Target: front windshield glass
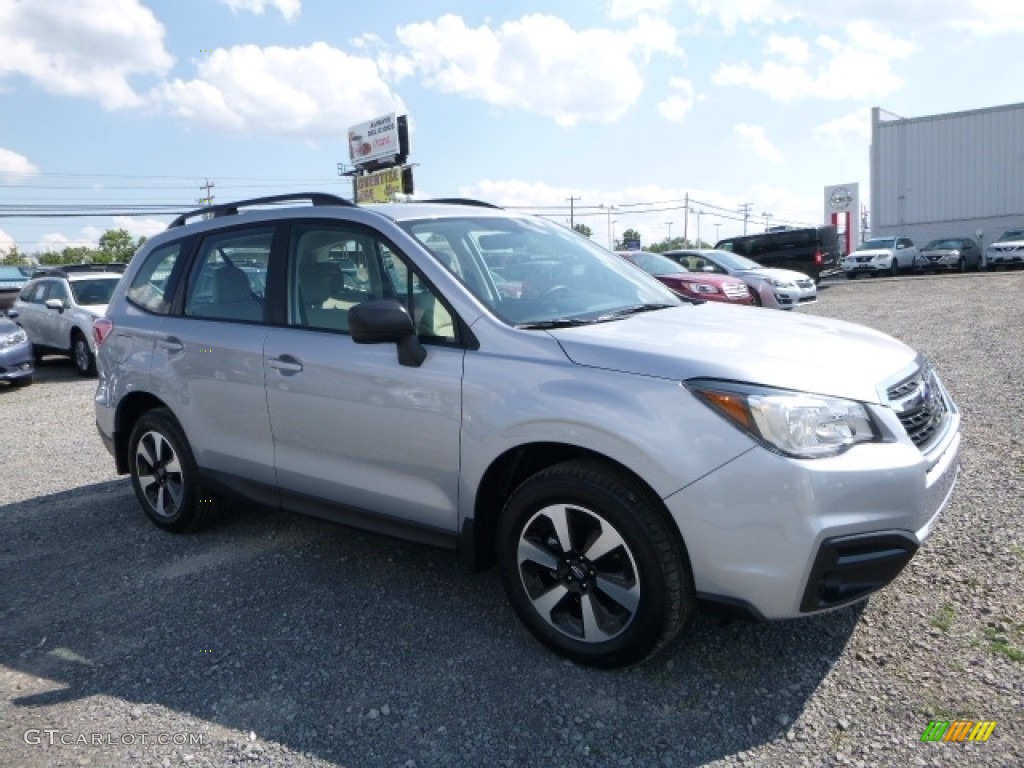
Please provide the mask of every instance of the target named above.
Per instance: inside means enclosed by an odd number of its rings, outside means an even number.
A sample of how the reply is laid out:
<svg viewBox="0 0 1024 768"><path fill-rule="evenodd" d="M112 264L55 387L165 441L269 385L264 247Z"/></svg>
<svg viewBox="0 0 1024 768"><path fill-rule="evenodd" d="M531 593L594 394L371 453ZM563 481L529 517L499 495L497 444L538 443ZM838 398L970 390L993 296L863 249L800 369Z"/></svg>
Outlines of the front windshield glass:
<svg viewBox="0 0 1024 768"><path fill-rule="evenodd" d="M730 270L746 270L763 269L762 265L747 258L731 252L721 251L716 252L703 255L707 260L712 261Z"/></svg>
<svg viewBox="0 0 1024 768"><path fill-rule="evenodd" d="M634 252L630 254L627 258L646 272L652 275L667 275L688 272L689 270L668 258L655 253Z"/></svg>
<svg viewBox="0 0 1024 768"><path fill-rule="evenodd" d="M539 218L502 216L469 216L398 222L400 226L417 239L490 310L505 323L524 326L601 321L618 313L685 304L674 293L650 276L576 232Z"/></svg>
<svg viewBox="0 0 1024 768"><path fill-rule="evenodd" d="M1024 240L1024 229L1016 229L1014 230L1010 230L1004 233L996 242L1015 241Z"/></svg>
<svg viewBox="0 0 1024 768"><path fill-rule="evenodd" d="M94 305L103 305L108 304L112 294L119 282L119 278L96 278L76 280L70 282L76 304L85 306Z"/></svg>
<svg viewBox="0 0 1024 768"><path fill-rule="evenodd" d="M953 250L963 248L963 242L959 240L943 239L945 240L933 240L926 245L923 250Z"/></svg>
<svg viewBox="0 0 1024 768"><path fill-rule="evenodd" d="M855 250L862 251L880 249L892 249L895 245L895 238L879 238L865 241Z"/></svg>

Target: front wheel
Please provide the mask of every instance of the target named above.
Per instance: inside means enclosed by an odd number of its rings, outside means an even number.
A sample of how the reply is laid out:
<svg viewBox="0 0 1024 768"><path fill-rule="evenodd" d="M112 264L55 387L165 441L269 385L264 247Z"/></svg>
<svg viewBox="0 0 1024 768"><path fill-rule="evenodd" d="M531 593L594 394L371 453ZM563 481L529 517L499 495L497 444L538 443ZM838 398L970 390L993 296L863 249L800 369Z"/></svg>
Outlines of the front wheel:
<svg viewBox="0 0 1024 768"><path fill-rule="evenodd" d="M557 653L583 664L606 668L626 666L652 655L676 635L690 615L695 602L688 560L678 533L648 489L632 477L599 461L575 460L553 466L529 478L515 490L502 513L497 534L498 563L505 591L517 614L534 636Z"/></svg>
<svg viewBox="0 0 1024 768"><path fill-rule="evenodd" d="M86 377L96 375L96 361L88 342L84 335L76 331L73 336L72 341L72 355L76 369L81 376Z"/></svg>
<svg viewBox="0 0 1024 768"><path fill-rule="evenodd" d="M180 532L197 529L207 522L209 502L201 498L198 469L186 437L171 413L165 409L156 409L147 412L137 420L129 439L130 473L136 496L149 518L160 528L174 532Z"/></svg>
<svg viewBox="0 0 1024 768"><path fill-rule="evenodd" d="M891 263L890 272L891 276L895 277L899 275L899 264L897 259L894 256Z"/></svg>

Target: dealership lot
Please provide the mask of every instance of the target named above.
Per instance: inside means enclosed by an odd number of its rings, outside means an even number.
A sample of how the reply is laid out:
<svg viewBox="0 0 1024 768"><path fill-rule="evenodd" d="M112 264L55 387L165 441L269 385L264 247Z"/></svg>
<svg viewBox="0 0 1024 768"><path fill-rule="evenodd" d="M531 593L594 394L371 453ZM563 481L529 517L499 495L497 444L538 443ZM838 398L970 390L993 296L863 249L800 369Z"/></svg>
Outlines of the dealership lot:
<svg viewBox="0 0 1024 768"><path fill-rule="evenodd" d="M955 765L1024 765L1024 607L1024 531L1021 524L1024 493L1024 272L823 282L817 304L798 311L864 323L901 338L931 358L964 413L963 475L955 498L929 542L895 583L865 605L810 619L761 625L697 618L674 649L646 666L610 673L581 668L559 660L532 640L508 608L495 572L464 573L450 554L259 508L232 509L218 526L198 536L174 536L157 531L142 515L126 478L118 478L93 426L93 380L81 380L65 358L44 360L33 387L0 393L0 765L339 765L343 766L728 765ZM996 720L990 740L979 744L921 743L929 720Z"/></svg>

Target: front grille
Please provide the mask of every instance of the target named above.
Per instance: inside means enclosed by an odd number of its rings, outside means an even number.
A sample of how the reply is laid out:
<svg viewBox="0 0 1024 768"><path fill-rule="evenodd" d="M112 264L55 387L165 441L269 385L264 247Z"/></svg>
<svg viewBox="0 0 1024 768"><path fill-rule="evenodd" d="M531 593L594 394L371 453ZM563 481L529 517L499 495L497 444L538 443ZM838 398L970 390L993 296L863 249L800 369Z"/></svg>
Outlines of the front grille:
<svg viewBox="0 0 1024 768"><path fill-rule="evenodd" d="M869 256L861 256L856 258L857 263L867 263L871 262L873 257Z"/></svg>
<svg viewBox="0 0 1024 768"><path fill-rule="evenodd" d="M722 288L726 296L733 299L740 298L744 298L748 296L749 292L745 284L739 285L727 285Z"/></svg>
<svg viewBox="0 0 1024 768"><path fill-rule="evenodd" d="M805 289L810 288L814 286L813 280L807 279L799 279L795 282L799 287Z"/></svg>
<svg viewBox="0 0 1024 768"><path fill-rule="evenodd" d="M927 367L921 369L910 377L888 388L887 395L890 404L913 443L923 450L929 446L940 434L949 417L949 408L946 401L946 397L933 371Z"/></svg>

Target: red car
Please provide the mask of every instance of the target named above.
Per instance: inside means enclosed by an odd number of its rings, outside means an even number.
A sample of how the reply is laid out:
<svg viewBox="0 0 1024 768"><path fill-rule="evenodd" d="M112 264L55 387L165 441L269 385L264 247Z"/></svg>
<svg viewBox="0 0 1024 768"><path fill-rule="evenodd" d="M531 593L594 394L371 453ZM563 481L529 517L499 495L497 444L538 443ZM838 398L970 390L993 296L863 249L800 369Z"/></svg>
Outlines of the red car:
<svg viewBox="0 0 1024 768"><path fill-rule="evenodd" d="M741 280L726 275L690 272L684 267L657 253L642 251L617 251L619 255L653 276L679 295L692 299L718 301L732 304L753 305L754 299L745 283Z"/></svg>

